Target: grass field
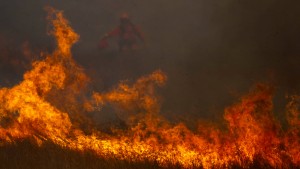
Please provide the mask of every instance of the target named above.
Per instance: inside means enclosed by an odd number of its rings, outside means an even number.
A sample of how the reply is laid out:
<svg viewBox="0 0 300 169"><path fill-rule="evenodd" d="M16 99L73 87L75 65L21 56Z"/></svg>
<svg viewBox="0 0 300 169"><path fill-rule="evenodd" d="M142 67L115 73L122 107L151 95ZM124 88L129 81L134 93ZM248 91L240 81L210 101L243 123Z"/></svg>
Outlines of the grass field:
<svg viewBox="0 0 300 169"><path fill-rule="evenodd" d="M142 162L133 162L116 159L111 158L109 159L100 158L92 152L79 152L72 150L62 148L52 143L47 142L40 147L36 146L28 140L24 140L10 145L5 145L0 147L0 168L3 169L156 169L169 168L176 169L181 167L174 165L166 167L161 167L155 162L144 161Z"/></svg>
<svg viewBox="0 0 300 169"><path fill-rule="evenodd" d="M93 152L89 151L84 152L80 152L60 147L50 142L45 142L42 146L38 147L29 140L24 140L8 145L2 145L0 148L0 168L3 169L178 169L183 168L179 165L171 165L163 167L158 165L155 161L146 161L134 162L111 158L107 159L96 156ZM251 168L255 169L262 168L271 168L270 166L257 158L253 163L248 165L246 168ZM233 165L228 168L244 168L237 165ZM291 165L289 168L297 168Z"/></svg>

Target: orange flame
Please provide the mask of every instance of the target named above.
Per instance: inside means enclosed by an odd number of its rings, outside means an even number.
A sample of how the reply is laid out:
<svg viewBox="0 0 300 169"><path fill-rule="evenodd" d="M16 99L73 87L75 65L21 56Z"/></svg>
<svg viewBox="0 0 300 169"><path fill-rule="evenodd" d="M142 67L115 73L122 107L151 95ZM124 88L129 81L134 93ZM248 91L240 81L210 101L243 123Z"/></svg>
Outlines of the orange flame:
<svg viewBox="0 0 300 169"><path fill-rule="evenodd" d="M2 143L8 143L29 137L40 145L47 139L61 146L80 151L91 150L101 157L106 158L114 157L120 159L129 160L134 162L146 160L155 161L162 166L167 166L171 164L177 164L184 168L202 167L207 168L227 168L235 166L247 167L256 165L277 168L300 167L300 141L299 96L292 96L290 102L287 106L287 117L289 128L286 132L272 114L273 105L272 101L273 89L267 85L259 84L237 103L227 108L224 116L228 129L220 129L200 123L197 131L190 130L182 123L174 125L170 123L160 115L160 100L156 93L155 88L164 85L167 79L166 75L161 71L156 71L149 75L140 78L133 85L123 82L107 93L94 92L91 99L86 98L84 91L89 79L85 74L83 69L74 62L71 53L71 47L80 38L69 25L68 21L64 18L62 12L48 7L48 18L52 24L51 34L57 39L57 48L52 54L48 54L44 60L33 62L31 70L25 73L23 81L11 88L0 88L0 138ZM74 113L82 111L93 111L95 106L112 105L127 121L128 129L116 130L110 136L94 129L90 135L86 134L81 128Z"/></svg>

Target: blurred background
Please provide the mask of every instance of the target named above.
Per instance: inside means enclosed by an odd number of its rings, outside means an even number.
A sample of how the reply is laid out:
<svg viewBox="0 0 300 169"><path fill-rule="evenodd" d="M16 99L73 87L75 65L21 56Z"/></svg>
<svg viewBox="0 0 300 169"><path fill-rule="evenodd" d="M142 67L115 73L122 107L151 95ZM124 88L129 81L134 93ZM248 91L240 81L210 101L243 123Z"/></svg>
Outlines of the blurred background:
<svg viewBox="0 0 300 169"><path fill-rule="evenodd" d="M41 52L51 52L55 47L55 39L47 34L47 26L45 6L49 5L57 9L62 10L73 28L80 36L80 40L72 48L73 56L77 63L81 65L92 79L91 86L95 91L106 91L124 80L132 82L139 77L160 69L168 75L168 83L158 91L162 97L162 111L164 115L174 120L186 120L192 117L217 121L223 118L223 109L237 101L240 96L245 93L257 82L268 82L275 86L275 111L279 119L283 117L287 94L300 93L300 1L292 0L254 0L250 1L230 0L153 0L149 1L133 0L47 0L39 1L29 0L25 1L13 0L8 1L0 0L0 86L5 87L13 86L22 80L23 73L30 68L30 62L41 58ZM110 39L110 47L101 51L98 46L102 36L119 25L119 15L127 11L133 23L140 27L145 36L145 44L141 44L138 50L129 54L120 53L117 48L117 39Z"/></svg>

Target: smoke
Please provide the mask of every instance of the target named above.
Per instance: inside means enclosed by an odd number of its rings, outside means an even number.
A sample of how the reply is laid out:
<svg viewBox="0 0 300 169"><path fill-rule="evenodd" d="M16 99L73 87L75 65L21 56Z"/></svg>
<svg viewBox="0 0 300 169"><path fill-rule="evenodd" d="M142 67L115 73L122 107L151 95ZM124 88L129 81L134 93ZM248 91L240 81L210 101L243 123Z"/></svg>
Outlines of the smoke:
<svg viewBox="0 0 300 169"><path fill-rule="evenodd" d="M116 87L113 81L103 81L103 85L111 83L112 87L103 86L101 91L96 90L88 91L90 79L85 73L84 69L76 63L72 56L71 48L79 40L79 36L69 24L68 20L64 18L63 13L51 7L47 7L48 33L55 38L56 48L50 53L45 52L42 59L32 62L32 66L23 76L23 80L12 87L3 87L0 91L0 112L1 118L0 139L3 140L3 145L17 142L24 139L32 140L38 146L42 146L44 142L49 141L59 145L63 148L79 151L91 151L100 157L107 159L114 158L136 163L146 161L156 162L159 166L166 167L174 165L185 168L197 167L210 168L214 167L219 168L238 166L245 168L260 166L275 168L291 168L299 166L299 96L293 95L289 97L290 101L286 110L286 129L282 130L282 125L273 117L273 96L274 86L259 83L236 103L225 109L224 118L226 125L220 129L211 122L202 122L198 124L197 129L191 130L182 122L173 124L161 115L161 98L157 96L156 87L163 87L168 77L160 70L139 78L133 84L130 79L119 83ZM143 61L139 56L148 56L146 52L140 51L133 53L117 53L112 50L103 52L104 56L111 56L117 67L114 78L131 78L149 69ZM112 108L124 122L120 122L120 128L112 127L109 133L102 129L93 128L94 123L89 124L89 119L81 118L79 113L92 113L96 111L107 113L101 108ZM27 58L32 55L25 42L23 46L23 56ZM161 92L168 96L167 89Z"/></svg>
<svg viewBox="0 0 300 169"><path fill-rule="evenodd" d="M280 111L285 103L280 99L288 92L299 92L300 81L298 77L299 69L300 42L300 21L298 17L300 12L297 8L300 2L292 1L267 0L263 1L256 0L244 2L236 0L214 1L209 0L189 1L154 0L150 1L124 0L76 1L28 1L24 4L16 0L10 1L2 1L0 7L0 35L5 35L1 45L0 58L1 84L17 83L21 79L20 74L27 68L22 64L14 64L5 60L15 58L20 62L26 58L23 52L15 53L5 49L12 48L22 49L22 44L29 42L29 48L38 54L38 48L42 51L52 51L54 47L54 40L45 34L47 30L45 19L46 15L43 9L47 4L63 10L73 27L81 36L80 41L72 48L75 60L83 66L93 81L92 85L97 91L109 90L112 86L116 86L120 80L132 81L141 75L160 69L168 75L168 83L160 92L164 99L162 110L167 113L186 116L191 114L203 118L220 118L225 105L232 103L233 99L248 89L254 82L270 80L275 84L277 91L275 102L279 102L281 106L275 107L276 111ZM146 37L146 45L132 56L118 53L114 39L111 42L113 47L105 51L99 51L97 46L101 37L106 33L118 25L118 15L125 11L129 13L134 23L140 26ZM21 69L16 71L16 67Z"/></svg>

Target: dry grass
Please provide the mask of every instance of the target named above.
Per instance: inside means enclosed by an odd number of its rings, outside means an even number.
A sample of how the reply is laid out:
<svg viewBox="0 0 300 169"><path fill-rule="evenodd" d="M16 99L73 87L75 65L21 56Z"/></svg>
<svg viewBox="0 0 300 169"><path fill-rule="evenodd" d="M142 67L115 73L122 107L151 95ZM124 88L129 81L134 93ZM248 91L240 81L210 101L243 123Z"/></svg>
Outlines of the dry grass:
<svg viewBox="0 0 300 169"><path fill-rule="evenodd" d="M133 162L115 159L111 158L107 159L100 158L93 153L88 151L84 153L62 148L52 143L46 143L40 147L38 147L27 140L26 140L10 145L0 146L0 168L3 169L164 169L155 162L144 161L142 162ZM168 168L181 168L178 166L169 166Z"/></svg>
<svg viewBox="0 0 300 169"><path fill-rule="evenodd" d="M178 165L170 165L166 167L161 167L155 162L146 161L138 162L134 162L116 159L112 158L108 159L100 158L90 151L84 152L79 152L72 150L60 147L50 142L47 142L40 147L33 144L28 140L24 140L10 145L0 146L0 169L167 169L177 169L182 168ZM270 166L257 158L255 161L245 168L251 168L255 169L262 168L271 168ZM230 168L244 168L234 164L233 164ZM288 168L295 168L295 166L291 166Z"/></svg>

